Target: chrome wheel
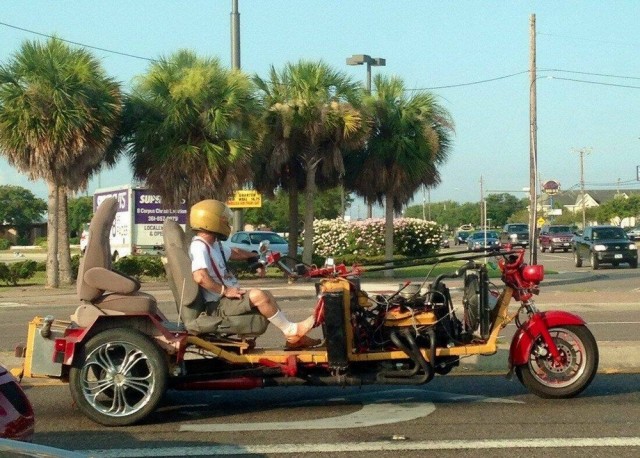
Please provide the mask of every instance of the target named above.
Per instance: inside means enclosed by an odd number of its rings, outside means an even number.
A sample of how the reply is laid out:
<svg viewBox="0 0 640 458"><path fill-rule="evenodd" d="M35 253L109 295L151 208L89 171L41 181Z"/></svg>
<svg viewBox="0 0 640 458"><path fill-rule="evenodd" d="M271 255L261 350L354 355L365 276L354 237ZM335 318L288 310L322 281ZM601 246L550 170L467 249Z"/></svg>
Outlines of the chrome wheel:
<svg viewBox="0 0 640 458"><path fill-rule="evenodd" d="M112 329L99 334L89 341L85 349L85 356L79 368L73 368L70 375L70 385L73 396L81 410L93 420L106 425L115 426L132 424L142 419L154 409L164 393L166 387L167 369L162 352L149 338L131 329Z"/></svg>

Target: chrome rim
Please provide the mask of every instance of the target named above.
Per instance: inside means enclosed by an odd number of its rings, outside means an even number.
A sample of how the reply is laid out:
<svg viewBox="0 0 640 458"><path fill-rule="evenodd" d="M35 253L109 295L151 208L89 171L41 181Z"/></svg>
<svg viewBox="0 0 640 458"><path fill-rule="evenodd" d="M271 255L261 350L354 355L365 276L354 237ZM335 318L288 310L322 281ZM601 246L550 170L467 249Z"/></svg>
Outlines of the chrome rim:
<svg viewBox="0 0 640 458"><path fill-rule="evenodd" d="M542 384L548 387L557 388L562 388L570 385L576 382L583 374L586 368L586 353L584 344L580 338L572 332L566 329L551 329L550 333L561 355L561 362L558 364L554 363L553 358L542 338L539 338L534 345L530 356L529 367L533 376Z"/></svg>
<svg viewBox="0 0 640 458"><path fill-rule="evenodd" d="M84 397L93 408L103 414L115 417L122 417L133 414L143 408L148 402L155 387L154 376L154 370L146 354L136 347L126 342L109 342L98 347L89 354L81 371L82 392Z"/></svg>

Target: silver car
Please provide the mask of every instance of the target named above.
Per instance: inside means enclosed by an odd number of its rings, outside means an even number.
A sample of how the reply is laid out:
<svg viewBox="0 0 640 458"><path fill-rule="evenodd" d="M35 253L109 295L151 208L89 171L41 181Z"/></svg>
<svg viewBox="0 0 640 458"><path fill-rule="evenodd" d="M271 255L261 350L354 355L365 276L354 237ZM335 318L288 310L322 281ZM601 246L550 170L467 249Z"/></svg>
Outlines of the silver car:
<svg viewBox="0 0 640 458"><path fill-rule="evenodd" d="M226 243L229 246L243 249L254 252L258 255L260 242L265 240L269 242L269 250L280 252L283 255L288 255L289 250L288 245L288 241L278 234L271 231L238 231L232 235ZM302 253L302 248L298 247L296 256L300 256Z"/></svg>

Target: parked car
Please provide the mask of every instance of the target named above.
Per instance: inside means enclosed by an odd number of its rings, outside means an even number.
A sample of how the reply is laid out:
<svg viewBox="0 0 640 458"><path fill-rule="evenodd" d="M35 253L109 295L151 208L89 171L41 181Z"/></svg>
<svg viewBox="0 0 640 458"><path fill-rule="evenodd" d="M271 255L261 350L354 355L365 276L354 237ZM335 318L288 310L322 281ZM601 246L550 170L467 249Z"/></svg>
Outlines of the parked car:
<svg viewBox="0 0 640 458"><path fill-rule="evenodd" d="M630 241L623 229L616 226L591 226L584 229L582 236L575 236L573 241L574 259L576 267L581 267L584 259L588 259L593 270L598 270L601 264L610 264L615 267L622 263L628 263L631 268L637 268L638 262L638 253L636 244L632 241Z"/></svg>
<svg viewBox="0 0 640 458"><path fill-rule="evenodd" d="M239 248L258 253L260 242L267 240L269 243L269 248L274 251L278 251L283 255L288 255L289 251L288 245L288 241L278 234L271 231L238 231L232 235L226 243L230 246ZM302 248L298 247L296 256L300 256L302 253Z"/></svg>
<svg viewBox="0 0 640 458"><path fill-rule="evenodd" d="M34 433L34 412L31 404L21 387L11 373L5 368L0 365L0 438L11 439L23 441L31 441Z"/></svg>
<svg viewBox="0 0 640 458"><path fill-rule="evenodd" d="M626 233L630 240L640 240L640 226L636 226L634 227L628 228L626 229Z"/></svg>
<svg viewBox="0 0 640 458"><path fill-rule="evenodd" d="M500 235L500 240L503 245L510 244L514 246L528 247L530 240L528 223L510 223L505 225Z"/></svg>
<svg viewBox="0 0 640 458"><path fill-rule="evenodd" d="M502 246L501 245L500 238L498 233L494 231L478 231L471 233L467 239L467 245L468 251L478 251L498 249Z"/></svg>
<svg viewBox="0 0 640 458"><path fill-rule="evenodd" d="M552 253L556 250L562 250L567 253L571 248L574 235L571 227L566 225L545 225L540 229L539 240L539 246L541 251L544 252L548 250Z"/></svg>
<svg viewBox="0 0 640 458"><path fill-rule="evenodd" d="M454 244L457 245L462 245L466 244L467 239L471 232L472 231L460 230L455 234L454 240Z"/></svg>

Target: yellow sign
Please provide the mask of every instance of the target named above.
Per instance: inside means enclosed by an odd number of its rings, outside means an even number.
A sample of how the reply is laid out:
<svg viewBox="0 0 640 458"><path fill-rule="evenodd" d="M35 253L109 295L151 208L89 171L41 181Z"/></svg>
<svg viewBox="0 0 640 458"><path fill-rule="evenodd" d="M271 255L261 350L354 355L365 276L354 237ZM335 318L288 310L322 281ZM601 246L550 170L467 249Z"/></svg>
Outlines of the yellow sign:
<svg viewBox="0 0 640 458"><path fill-rule="evenodd" d="M537 225L540 226L545 225L543 224L547 221L544 218L540 217L539 217L537 221Z"/></svg>
<svg viewBox="0 0 640 458"><path fill-rule="evenodd" d="M261 194L254 190L241 190L235 192L234 196L230 200L226 201L229 208L257 208L261 207Z"/></svg>

